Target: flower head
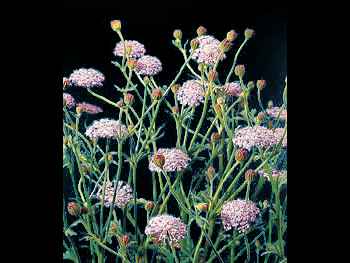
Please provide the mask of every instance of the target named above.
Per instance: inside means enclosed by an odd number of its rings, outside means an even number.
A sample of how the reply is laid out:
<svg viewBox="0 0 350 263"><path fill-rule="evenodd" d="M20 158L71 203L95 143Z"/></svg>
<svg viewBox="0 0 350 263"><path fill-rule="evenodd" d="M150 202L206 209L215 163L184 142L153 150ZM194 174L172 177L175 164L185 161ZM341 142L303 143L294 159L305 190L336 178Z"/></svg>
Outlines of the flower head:
<svg viewBox="0 0 350 263"><path fill-rule="evenodd" d="M103 112L102 108L99 107L95 105L89 103L83 102L82 103L78 103L77 106L78 107L79 107L81 112L84 112L90 114L97 114Z"/></svg>
<svg viewBox="0 0 350 263"><path fill-rule="evenodd" d="M260 212L259 208L251 201L242 200L238 199L239 200L235 200L228 202L226 202L223 206L221 213L221 217L225 231L227 231L233 228L233 229L237 230L241 233L246 232L249 228L256 220Z"/></svg>
<svg viewBox="0 0 350 263"><path fill-rule="evenodd" d="M162 71L162 64L159 59L153 56L145 55L146 56L142 56L139 60L138 58L135 70L135 71L141 75L151 76L156 75L160 72Z"/></svg>
<svg viewBox="0 0 350 263"><path fill-rule="evenodd" d="M145 229L145 234L151 237L155 243L160 244L168 244L173 247L180 247L180 242L185 238L186 232L186 225L178 218L174 217L170 215L160 215L150 219Z"/></svg>
<svg viewBox="0 0 350 263"><path fill-rule="evenodd" d="M119 139L121 139L127 137L128 133L126 126L117 121L109 119L105 118L107 119L101 119L93 122L93 124L89 127L87 129L85 133L91 140L96 140L100 138Z"/></svg>
<svg viewBox="0 0 350 263"><path fill-rule="evenodd" d="M67 93L63 93L63 101L67 108L71 109L72 108L76 105L75 100L73 96Z"/></svg>
<svg viewBox="0 0 350 263"><path fill-rule="evenodd" d="M204 94L205 92L203 86L198 82L193 80L189 80L184 83L179 89L176 94L177 98L182 105L187 105L193 107L197 106L204 101Z"/></svg>
<svg viewBox="0 0 350 263"><path fill-rule="evenodd" d="M221 51L220 46L221 42L213 37L211 36L201 36L197 38L199 44L198 48L193 51L193 53L192 58L198 63L203 63L209 65L214 65L218 60L222 60L226 57Z"/></svg>
<svg viewBox="0 0 350 263"><path fill-rule="evenodd" d="M138 58L142 57L146 52L146 50L143 44L139 43L138 41L132 40L124 40L126 41L121 41L117 43L113 53L116 56L122 57L125 56L125 53L130 50L129 57L137 59ZM125 45L125 51L124 48L124 43Z"/></svg>
<svg viewBox="0 0 350 263"><path fill-rule="evenodd" d="M279 107L272 107L266 110L266 111L269 116L273 118L277 118L279 116L280 119L282 120L286 120L287 118L287 110L285 109L283 109Z"/></svg>
<svg viewBox="0 0 350 263"><path fill-rule="evenodd" d="M285 148L287 147L287 132L284 136L284 128L276 128L273 132L275 137L276 143L276 144L280 142L281 138L282 140L282 147ZM282 138L283 136L283 140Z"/></svg>
<svg viewBox="0 0 350 263"><path fill-rule="evenodd" d="M76 70L70 75L69 80L70 84L79 87L87 88L98 87L102 87L103 85L103 81L105 80L105 76L99 71L94 69L87 69L84 68Z"/></svg>
<svg viewBox="0 0 350 263"><path fill-rule="evenodd" d="M242 92L242 89L239 83L235 82L231 82L233 83L228 83L223 86L222 86L221 90L228 96L233 97L239 97Z"/></svg>
<svg viewBox="0 0 350 263"><path fill-rule="evenodd" d="M149 166L150 171L161 172L161 171L168 172L181 171L187 168L190 159L187 154L186 154L179 149L173 148L169 149L163 148L159 148L157 152L152 156L150 161ZM154 162L154 158L158 156L164 156L165 160L164 164L162 165L162 169Z"/></svg>
<svg viewBox="0 0 350 263"><path fill-rule="evenodd" d="M113 197L115 189L115 187L117 187L116 191L116 195L114 205L120 208L124 208L127 203L133 198L132 191L131 187L126 183L122 181L118 181L118 183L113 185L113 183L111 182L107 182L106 185L104 200L104 204L106 207L110 207L113 203ZM100 187L96 195L98 199L102 200L103 198L102 193L103 195L103 186L100 186Z"/></svg>
<svg viewBox="0 0 350 263"><path fill-rule="evenodd" d="M242 128L237 130L233 139L233 143L241 148L245 148L245 149L249 150L253 147L260 147L265 149L269 148L278 143L275 135L273 131L272 130L262 126L255 126L253 127L248 127Z"/></svg>

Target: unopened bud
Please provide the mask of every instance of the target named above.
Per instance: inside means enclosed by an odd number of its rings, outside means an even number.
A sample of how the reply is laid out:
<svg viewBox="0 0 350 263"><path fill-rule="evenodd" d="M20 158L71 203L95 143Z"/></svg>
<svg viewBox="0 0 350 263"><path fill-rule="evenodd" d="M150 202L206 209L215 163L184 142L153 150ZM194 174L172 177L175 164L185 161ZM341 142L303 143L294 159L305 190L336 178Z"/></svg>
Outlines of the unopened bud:
<svg viewBox="0 0 350 263"><path fill-rule="evenodd" d="M124 235L119 238L119 242L120 246L126 247L127 246L129 242L129 238L128 235Z"/></svg>
<svg viewBox="0 0 350 263"><path fill-rule="evenodd" d="M75 202L69 202L67 206L68 213L73 216L79 216L80 212L80 206Z"/></svg>
<svg viewBox="0 0 350 263"><path fill-rule="evenodd" d="M131 71L132 70L135 69L137 62L138 61L134 59L130 59L127 61L127 65Z"/></svg>
<svg viewBox="0 0 350 263"><path fill-rule="evenodd" d="M81 214L87 214L89 212L88 208L84 206L84 208L83 206L80 210Z"/></svg>
<svg viewBox="0 0 350 263"><path fill-rule="evenodd" d="M211 142L214 143L220 140L220 136L221 137L219 133L218 132L214 132L213 134L212 132L211 138Z"/></svg>
<svg viewBox="0 0 350 263"><path fill-rule="evenodd" d="M82 111L83 111L81 107L79 106L77 106L76 109L76 113L79 115L81 115Z"/></svg>
<svg viewBox="0 0 350 263"><path fill-rule="evenodd" d="M259 112L257 116L257 120L260 122L262 122L265 118L265 113L263 112Z"/></svg>
<svg viewBox="0 0 350 263"><path fill-rule="evenodd" d="M182 31L178 29L174 31L173 34L174 38L178 40L181 40L182 38Z"/></svg>
<svg viewBox="0 0 350 263"><path fill-rule="evenodd" d="M272 129L273 127L273 121L269 121L267 125L268 129Z"/></svg>
<svg viewBox="0 0 350 263"><path fill-rule="evenodd" d="M268 109L270 109L274 107L274 104L272 100L271 100L269 101L268 102Z"/></svg>
<svg viewBox="0 0 350 263"><path fill-rule="evenodd" d="M259 250L261 248L261 244L259 240L256 240L255 243L256 248Z"/></svg>
<svg viewBox="0 0 350 263"><path fill-rule="evenodd" d="M149 85L151 82L148 76L145 76L143 80L146 85Z"/></svg>
<svg viewBox="0 0 350 263"><path fill-rule="evenodd" d="M112 30L116 31L117 32L121 30L121 21L119 20L114 20L112 21L111 22L111 26Z"/></svg>
<svg viewBox="0 0 350 263"><path fill-rule="evenodd" d="M207 211L208 209L208 204L204 203L199 203L194 207L197 209L201 211Z"/></svg>
<svg viewBox="0 0 350 263"><path fill-rule="evenodd" d="M63 138L63 143L64 145L68 145L69 141L70 140L66 137Z"/></svg>
<svg viewBox="0 0 350 263"><path fill-rule="evenodd" d="M153 163L160 168L163 169L163 167L165 163L165 159L164 155L160 154L156 154L153 158Z"/></svg>
<svg viewBox="0 0 350 263"><path fill-rule="evenodd" d="M245 74L245 66L243 65L237 65L235 68L235 75L241 78L243 78L243 77Z"/></svg>
<svg viewBox="0 0 350 263"><path fill-rule="evenodd" d="M245 149L245 148L241 148L237 150L235 154L235 159L237 162L241 162L247 159L248 155L248 150Z"/></svg>
<svg viewBox="0 0 350 263"><path fill-rule="evenodd" d="M219 106L224 106L225 102L225 99L222 97L218 97L217 100L217 104L221 105Z"/></svg>
<svg viewBox="0 0 350 263"><path fill-rule="evenodd" d="M215 104L214 107L214 109L217 114L221 114L222 112L221 105L219 104Z"/></svg>
<svg viewBox="0 0 350 263"><path fill-rule="evenodd" d="M207 33L207 29L205 27L201 26L196 30L198 36L202 36L206 34Z"/></svg>
<svg viewBox="0 0 350 263"><path fill-rule="evenodd" d="M213 166L209 166L207 170L207 176L210 182L212 180L216 172L214 167Z"/></svg>
<svg viewBox="0 0 350 263"><path fill-rule="evenodd" d="M118 225L114 222L113 221L110 225L110 230L109 228L110 233L114 234L117 233L117 229Z"/></svg>
<svg viewBox="0 0 350 263"><path fill-rule="evenodd" d="M269 207L269 204L268 200L264 200L263 203L263 208L265 209Z"/></svg>
<svg viewBox="0 0 350 263"><path fill-rule="evenodd" d="M247 85L248 89L250 90L254 89L255 85L254 81L249 81Z"/></svg>
<svg viewBox="0 0 350 263"><path fill-rule="evenodd" d="M174 114L178 114L180 110L179 111L179 107L174 106L173 108L172 106L172 113Z"/></svg>
<svg viewBox="0 0 350 263"><path fill-rule="evenodd" d="M133 130L135 126L131 124L130 125L129 124L127 128L129 133L131 133Z"/></svg>
<svg viewBox="0 0 350 263"><path fill-rule="evenodd" d="M64 77L63 80L63 88L67 87L69 84L69 79Z"/></svg>
<svg viewBox="0 0 350 263"><path fill-rule="evenodd" d="M250 169L246 171L245 174L245 179L248 183L249 182L253 181L254 177L255 179L256 173L254 170Z"/></svg>
<svg viewBox="0 0 350 263"><path fill-rule="evenodd" d="M232 44L228 39L224 39L220 44L220 48L223 52L227 52L231 49L232 45Z"/></svg>
<svg viewBox="0 0 350 263"><path fill-rule="evenodd" d="M257 87L261 92L266 86L266 81L264 80L258 80L257 83Z"/></svg>
<svg viewBox="0 0 350 263"><path fill-rule="evenodd" d="M128 105L129 105L133 104L134 100L134 95L130 94L131 93L126 93L124 96L124 102Z"/></svg>
<svg viewBox="0 0 350 263"><path fill-rule="evenodd" d="M158 88L154 89L152 91L152 98L155 100L159 100L162 96L163 95L161 90Z"/></svg>
<svg viewBox="0 0 350 263"><path fill-rule="evenodd" d="M238 34L233 30L232 30L228 32L226 38L228 41L232 42L237 38Z"/></svg>
<svg viewBox="0 0 350 263"><path fill-rule="evenodd" d="M217 79L218 75L217 71L211 70L210 70L208 74L208 81L211 82L215 81Z"/></svg>
<svg viewBox="0 0 350 263"><path fill-rule="evenodd" d="M121 108L125 106L124 102L121 98L116 104L117 104L117 107Z"/></svg>
<svg viewBox="0 0 350 263"><path fill-rule="evenodd" d="M154 202L150 201L147 201L145 204L145 208L147 211L151 210L154 206Z"/></svg>
<svg viewBox="0 0 350 263"><path fill-rule="evenodd" d="M205 65L207 64L201 63L198 65L198 69L200 72L204 72L205 71L207 66Z"/></svg>
<svg viewBox="0 0 350 263"><path fill-rule="evenodd" d="M175 84L171 86L171 89L174 94L176 94L178 90L179 90L181 86L179 84Z"/></svg>
<svg viewBox="0 0 350 263"><path fill-rule="evenodd" d="M255 34L255 31L252 29L247 28L244 33L245 34L245 38L248 39L252 38Z"/></svg>
<svg viewBox="0 0 350 263"><path fill-rule="evenodd" d="M108 153L110 154L107 154L107 159L108 161L112 161L113 159L113 158L112 154Z"/></svg>
<svg viewBox="0 0 350 263"><path fill-rule="evenodd" d="M193 39L192 41L191 39L190 45L192 50L196 50L197 49L199 45L199 41L197 39Z"/></svg>

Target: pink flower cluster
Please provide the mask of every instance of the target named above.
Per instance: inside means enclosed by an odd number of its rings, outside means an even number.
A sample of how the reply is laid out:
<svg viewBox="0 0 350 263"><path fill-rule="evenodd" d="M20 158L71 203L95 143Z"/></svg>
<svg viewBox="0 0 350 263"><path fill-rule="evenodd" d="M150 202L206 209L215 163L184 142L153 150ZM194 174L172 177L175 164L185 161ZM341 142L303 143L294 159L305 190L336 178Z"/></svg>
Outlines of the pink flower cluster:
<svg viewBox="0 0 350 263"><path fill-rule="evenodd" d="M67 93L63 93L63 102L65 103L66 107L70 109L74 107L76 103L74 97L71 95Z"/></svg>
<svg viewBox="0 0 350 263"><path fill-rule="evenodd" d="M122 124L118 121L113 120L105 118L106 119L101 119L93 122L93 124L89 127L87 129L85 133L87 137L88 137L92 140L96 140L100 138L118 139L122 139L128 136L128 131L125 125Z"/></svg>
<svg viewBox="0 0 350 263"><path fill-rule="evenodd" d="M287 118L287 110L283 109L279 107L274 107L270 109L268 109L266 110L267 114L273 118L277 118L279 114L279 118L282 120L286 120Z"/></svg>
<svg viewBox="0 0 350 263"><path fill-rule="evenodd" d="M282 142L282 147L285 148L287 147L287 131L285 135L284 134L284 129L285 128L276 128L274 131L274 135L276 139L276 144L279 143L282 138L282 136L283 138ZM284 135L284 136L284 138L283 136Z"/></svg>
<svg viewBox="0 0 350 263"><path fill-rule="evenodd" d="M188 155L183 152L179 149L173 148L169 149L163 148L159 148L157 152L151 158L149 165L149 170L153 172L162 172L160 171L168 172L181 171L187 168L188 164L191 159L188 156ZM163 155L165 159L165 162L162 169L153 162L153 159L155 155Z"/></svg>
<svg viewBox="0 0 350 263"><path fill-rule="evenodd" d="M137 60L135 71L141 75L152 76L157 74L162 71L162 64L158 58L153 56L146 55Z"/></svg>
<svg viewBox="0 0 350 263"><path fill-rule="evenodd" d="M257 126L253 127L245 127L237 130L235 134L233 139L233 143L241 148L244 148L250 151L252 147L260 147L265 149L271 147L276 144L276 136L275 138L274 133L272 130L262 126Z"/></svg>
<svg viewBox="0 0 350 263"><path fill-rule="evenodd" d="M242 91L242 89L239 83L235 82L231 82L233 83L228 83L223 86L222 86L221 90L228 96L235 97L239 97L241 95Z"/></svg>
<svg viewBox="0 0 350 263"><path fill-rule="evenodd" d="M115 186L117 187L115 200L114 205L115 205L120 208L124 208L131 199L133 198L132 191L131 187L126 183L122 181L117 181L119 182L115 185L113 185L111 181L106 183L106 187L104 199L104 204L106 207L110 207L113 203L113 197L115 189ZM103 186L100 186L100 187L96 195L98 199L102 200L103 198L102 193L103 195Z"/></svg>
<svg viewBox="0 0 350 263"><path fill-rule="evenodd" d="M202 36L197 38L199 45L197 49L193 52L192 58L198 63L203 63L209 65L214 65L219 59L222 60L226 57L223 53L221 57L220 56L221 52L220 47L220 41L211 36Z"/></svg>
<svg viewBox="0 0 350 263"><path fill-rule="evenodd" d="M70 75L69 80L70 85L73 85L79 87L87 88L98 87L102 87L105 79L105 77L100 71L93 69L89 69L81 68L83 69L76 70Z"/></svg>
<svg viewBox="0 0 350 263"><path fill-rule="evenodd" d="M138 41L132 40L125 40L125 47L126 49L130 48L130 53L129 57L136 59L141 57L145 54L146 50L143 44L139 43ZM124 41L119 41L121 42L117 43L113 53L114 53L115 56L119 56L122 57L125 55L124 45Z"/></svg>
<svg viewBox="0 0 350 263"><path fill-rule="evenodd" d="M183 105L187 105L191 107L195 107L197 106L204 101L204 95L205 91L202 85L198 82L193 80L189 80L184 83L179 89L176 94L178 101Z"/></svg>
<svg viewBox="0 0 350 263"><path fill-rule="evenodd" d="M184 239L187 232L186 229L186 225L178 218L174 217L170 215L160 215L150 219L145 229L145 234L151 237L155 243L160 244L168 244L173 247L180 248L180 242Z"/></svg>
<svg viewBox="0 0 350 263"><path fill-rule="evenodd" d="M80 108L82 112L84 112L90 114L97 114L103 112L102 108L99 107L95 105L89 103L83 102L82 103L78 103L76 106Z"/></svg>
<svg viewBox="0 0 350 263"><path fill-rule="evenodd" d="M238 230L241 234L242 233L246 232L255 221L260 213L260 209L256 206L255 202L243 200L237 199L239 200L235 200L228 202L226 202L223 206L221 213L221 217L225 231L232 229Z"/></svg>

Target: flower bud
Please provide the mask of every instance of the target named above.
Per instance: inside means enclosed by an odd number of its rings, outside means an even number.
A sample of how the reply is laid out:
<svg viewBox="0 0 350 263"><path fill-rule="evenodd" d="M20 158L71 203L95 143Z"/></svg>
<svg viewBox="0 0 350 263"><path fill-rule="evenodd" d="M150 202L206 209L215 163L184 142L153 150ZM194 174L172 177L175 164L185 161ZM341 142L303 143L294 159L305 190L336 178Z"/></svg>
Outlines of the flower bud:
<svg viewBox="0 0 350 263"><path fill-rule="evenodd" d="M247 28L244 33L245 34L245 38L248 39L252 38L255 34L255 31L252 29Z"/></svg>
<svg viewBox="0 0 350 263"><path fill-rule="evenodd" d="M207 211L208 209L208 204L204 203L199 203L194 207L200 211Z"/></svg>
<svg viewBox="0 0 350 263"><path fill-rule="evenodd" d="M224 52L228 52L231 48L232 46L231 42L227 39L224 39L220 44L219 48Z"/></svg>
<svg viewBox="0 0 350 263"><path fill-rule="evenodd" d="M250 90L254 89L255 85L256 84L252 81L249 81L247 85L248 89Z"/></svg>
<svg viewBox="0 0 350 263"><path fill-rule="evenodd" d="M84 111L83 110L79 105L78 107L77 105L76 110L77 115L82 115L80 114Z"/></svg>
<svg viewBox="0 0 350 263"><path fill-rule="evenodd" d="M220 140L220 136L221 137L219 133L218 132L214 132L213 134L212 132L211 138L211 142L214 143Z"/></svg>
<svg viewBox="0 0 350 263"><path fill-rule="evenodd" d="M258 80L257 83L257 87L261 92L266 86L266 81L264 80Z"/></svg>
<svg viewBox="0 0 350 263"><path fill-rule="evenodd" d="M221 116L222 112L221 105L220 104L216 104L214 105L214 109L216 113L216 114L220 114Z"/></svg>
<svg viewBox="0 0 350 263"><path fill-rule="evenodd" d="M270 109L274 107L274 104L272 100L271 100L269 101L268 102L268 109Z"/></svg>
<svg viewBox="0 0 350 263"><path fill-rule="evenodd" d="M262 122L265 118L266 117L264 112L259 112L257 116L257 120L260 122Z"/></svg>
<svg viewBox="0 0 350 263"><path fill-rule="evenodd" d="M218 97L217 100L217 104L218 104L223 107L225 103L225 99L222 97Z"/></svg>
<svg viewBox="0 0 350 263"><path fill-rule="evenodd" d="M127 61L127 65L131 71L132 70L135 69L137 62L138 61L134 59L130 59Z"/></svg>
<svg viewBox="0 0 350 263"><path fill-rule="evenodd" d="M73 216L79 216L80 214L80 206L75 202L69 202L67 206L68 213Z"/></svg>
<svg viewBox="0 0 350 263"><path fill-rule="evenodd" d="M158 88L154 89L152 91L152 97L154 100L158 100L163 96L162 91Z"/></svg>
<svg viewBox="0 0 350 263"><path fill-rule="evenodd" d="M259 240L258 239L255 241L255 245L258 250L261 248L261 244Z"/></svg>
<svg viewBox="0 0 350 263"><path fill-rule="evenodd" d="M131 133L133 131L134 127L134 125L130 124L130 126L129 124L127 128L129 133Z"/></svg>
<svg viewBox="0 0 350 263"><path fill-rule="evenodd" d="M178 29L174 31L173 34L174 38L178 40L181 40L182 38L182 31L179 29Z"/></svg>
<svg viewBox="0 0 350 263"><path fill-rule="evenodd" d="M237 65L235 68L235 75L241 78L243 78L243 77L245 74L245 66L243 65Z"/></svg>
<svg viewBox="0 0 350 263"><path fill-rule="evenodd" d="M264 200L263 203L263 208L265 209L269 207L269 204L268 200Z"/></svg>
<svg viewBox="0 0 350 263"><path fill-rule="evenodd" d="M215 81L217 79L218 75L217 71L213 70L210 70L208 74L208 81L211 82Z"/></svg>
<svg viewBox="0 0 350 263"><path fill-rule="evenodd" d="M148 212L149 211L154 207L154 202L150 201L147 201L145 204L145 208Z"/></svg>
<svg viewBox="0 0 350 263"><path fill-rule="evenodd" d="M176 94L178 90L179 90L181 86L179 84L175 84L171 86L171 89L174 94Z"/></svg>
<svg viewBox="0 0 350 263"><path fill-rule="evenodd" d="M125 49L125 52L128 57L129 57L132 51L132 46L128 45L127 45Z"/></svg>
<svg viewBox="0 0 350 263"><path fill-rule="evenodd" d="M107 154L107 159L108 161L112 161L113 159L113 158L112 154L108 153L110 154Z"/></svg>
<svg viewBox="0 0 350 263"><path fill-rule="evenodd" d="M232 42L237 38L238 34L233 30L232 30L228 32L226 38L228 41Z"/></svg>
<svg viewBox="0 0 350 263"><path fill-rule="evenodd" d="M269 129L272 129L273 127L273 121L270 120L267 125L268 130Z"/></svg>
<svg viewBox="0 0 350 263"><path fill-rule="evenodd" d="M192 39L190 43L191 48L192 50L196 50L197 49L199 45L199 41L196 39Z"/></svg>
<svg viewBox="0 0 350 263"><path fill-rule="evenodd" d="M254 170L250 169L246 171L245 174L245 179L248 183L249 182L253 181L254 177L255 179L256 173Z"/></svg>
<svg viewBox="0 0 350 263"><path fill-rule="evenodd" d="M206 64L202 63L201 63L198 65L198 69L200 72L204 72L206 69Z"/></svg>
<svg viewBox="0 0 350 263"><path fill-rule="evenodd" d="M124 235L120 237L119 237L118 241L119 241L120 246L126 247L127 246L129 242L129 238L128 235Z"/></svg>
<svg viewBox="0 0 350 263"><path fill-rule="evenodd" d="M201 26L199 27L198 27L197 31L196 29L197 34L199 37L205 35L207 33L207 29L205 27Z"/></svg>
<svg viewBox="0 0 350 263"><path fill-rule="evenodd" d="M64 145L68 145L69 141L70 140L66 137L63 138L63 143Z"/></svg>
<svg viewBox="0 0 350 263"><path fill-rule="evenodd" d="M121 99L116 103L117 105L117 107L121 108L125 106L123 99Z"/></svg>
<svg viewBox="0 0 350 263"><path fill-rule="evenodd" d="M158 166L159 168L163 169L163 167L165 163L165 159L164 155L160 154L156 154L153 158L153 160L154 164Z"/></svg>
<svg viewBox="0 0 350 263"><path fill-rule="evenodd" d="M241 162L246 160L248 156L248 150L245 149L245 148L241 148L237 150L235 154L235 159L237 162Z"/></svg>
<svg viewBox="0 0 350 263"><path fill-rule="evenodd" d="M88 208L84 206L84 207L81 208L80 211L81 214L87 214L89 212Z"/></svg>
<svg viewBox="0 0 350 263"><path fill-rule="evenodd" d="M134 100L134 95L130 94L131 93L126 93L124 96L124 102L128 105L129 105L133 104Z"/></svg>
<svg viewBox="0 0 350 263"><path fill-rule="evenodd" d="M110 233L113 234L117 233L117 230L118 226L115 222L111 222L109 230Z"/></svg>
<svg viewBox="0 0 350 263"><path fill-rule="evenodd" d="M212 180L216 172L214 167L213 166L209 166L207 170L207 177L209 180L210 181Z"/></svg>
<svg viewBox="0 0 350 263"><path fill-rule="evenodd" d="M69 79L64 77L63 80L63 88L66 88L69 84Z"/></svg>
<svg viewBox="0 0 350 263"><path fill-rule="evenodd" d="M146 85L149 85L151 82L148 76L145 76L143 80Z"/></svg>
<svg viewBox="0 0 350 263"><path fill-rule="evenodd" d="M178 114L180 110L179 111L179 107L174 106L173 108L172 106L172 113L174 114Z"/></svg>
<svg viewBox="0 0 350 263"><path fill-rule="evenodd" d="M119 20L115 20L111 21L111 27L113 31L117 32L121 30L121 21Z"/></svg>

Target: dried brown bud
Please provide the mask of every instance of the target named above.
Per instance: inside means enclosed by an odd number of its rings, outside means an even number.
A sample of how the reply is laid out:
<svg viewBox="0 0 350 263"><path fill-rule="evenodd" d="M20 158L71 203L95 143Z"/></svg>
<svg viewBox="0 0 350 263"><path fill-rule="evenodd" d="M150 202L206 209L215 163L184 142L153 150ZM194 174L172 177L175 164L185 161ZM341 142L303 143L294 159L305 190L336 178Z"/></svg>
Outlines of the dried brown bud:
<svg viewBox="0 0 350 263"><path fill-rule="evenodd" d="M266 86L266 80L258 80L257 83L257 87L261 92Z"/></svg>
<svg viewBox="0 0 350 263"><path fill-rule="evenodd" d="M205 27L201 26L196 30L198 36L202 36L206 34L207 33L207 29Z"/></svg>
<svg viewBox="0 0 350 263"><path fill-rule="evenodd" d="M109 153L108 155L107 153L107 159L108 161L112 161L113 159L113 155Z"/></svg>
<svg viewBox="0 0 350 263"><path fill-rule="evenodd" d="M209 180L210 181L212 180L216 172L214 167L213 166L209 166L207 170L207 177Z"/></svg>
<svg viewBox="0 0 350 263"><path fill-rule="evenodd" d="M114 20L112 21L111 22L111 26L112 30L116 31L117 32L121 30L121 21L119 20Z"/></svg>
<svg viewBox="0 0 350 263"><path fill-rule="evenodd" d="M256 172L254 170L250 169L246 171L245 174L245 180L248 182L254 181L253 180L256 175Z"/></svg>
<svg viewBox="0 0 350 263"><path fill-rule="evenodd" d="M222 112L221 105L219 104L215 104L214 107L214 109L217 114L221 114Z"/></svg>
<svg viewBox="0 0 350 263"><path fill-rule="evenodd" d="M69 202L67 206L68 213L73 216L79 216L80 214L80 206L75 202Z"/></svg>
<svg viewBox="0 0 350 263"><path fill-rule="evenodd" d="M109 230L109 232L115 234L117 231L118 226L115 222L111 222Z"/></svg>
<svg viewBox="0 0 350 263"><path fill-rule="evenodd" d="M237 65L235 68L235 75L241 78L243 78L243 77L245 74L245 66L243 65Z"/></svg>
<svg viewBox="0 0 350 263"><path fill-rule="evenodd" d="M241 162L247 159L248 155L248 150L244 149L245 148L241 148L237 150L235 154L235 159L237 162Z"/></svg>
<svg viewBox="0 0 350 263"><path fill-rule="evenodd" d="M211 138L211 142L214 143L220 140L220 136L221 137L219 133L218 132L214 132L213 134L212 132Z"/></svg>
<svg viewBox="0 0 350 263"><path fill-rule="evenodd" d="M146 85L150 84L151 82L148 76L145 76L143 80Z"/></svg>
<svg viewBox="0 0 350 263"><path fill-rule="evenodd" d="M255 31L252 29L247 28L244 33L245 34L245 38L248 39L252 38L255 34Z"/></svg>
<svg viewBox="0 0 350 263"><path fill-rule="evenodd" d="M271 100L269 101L268 102L268 109L270 109L274 107L274 104L272 100Z"/></svg>
<svg viewBox="0 0 350 263"><path fill-rule="evenodd" d="M137 64L137 60L135 59L131 59L133 58L129 59L127 62L127 66L131 69L130 70L136 69L135 68Z"/></svg>
<svg viewBox="0 0 350 263"><path fill-rule="evenodd" d="M89 212L88 208L84 206L84 208L83 206L80 210L81 214L87 214Z"/></svg>
<svg viewBox="0 0 350 263"><path fill-rule="evenodd" d="M133 104L134 100L135 100L134 95L130 94L131 93L126 93L124 96L124 102L128 105L129 105Z"/></svg>
<svg viewBox="0 0 350 263"><path fill-rule="evenodd" d="M210 70L208 74L208 81L211 82L215 81L217 79L218 75L217 71L213 70Z"/></svg>
<svg viewBox="0 0 350 263"><path fill-rule="evenodd" d="M120 246L126 247L127 246L129 242L129 238L128 235L124 235L120 237L119 238L119 242Z"/></svg>
<svg viewBox="0 0 350 263"><path fill-rule="evenodd" d="M191 39L190 45L192 50L196 50L197 49L199 45L199 41L197 39L193 39L192 41Z"/></svg>
<svg viewBox="0 0 350 263"><path fill-rule="evenodd" d="M250 90L254 89L255 85L254 81L249 81L247 85L248 89Z"/></svg>
<svg viewBox="0 0 350 263"><path fill-rule="evenodd" d="M179 84L175 84L171 86L171 89L174 94L176 94L178 90L179 90L181 86Z"/></svg>
<svg viewBox="0 0 350 263"><path fill-rule="evenodd" d="M232 42L237 38L238 34L233 30L232 30L228 32L226 38L228 41Z"/></svg>
<svg viewBox="0 0 350 263"><path fill-rule="evenodd" d="M272 129L273 127L273 121L269 121L267 125L268 130L269 129Z"/></svg>
<svg viewBox="0 0 350 263"><path fill-rule="evenodd" d="M231 49L232 45L232 44L228 39L224 39L220 44L220 48L223 52L227 52Z"/></svg>
<svg viewBox="0 0 350 263"><path fill-rule="evenodd" d="M261 122L266 118L264 117L266 117L264 112L259 112L257 116L257 120Z"/></svg>
<svg viewBox="0 0 350 263"><path fill-rule="evenodd" d="M209 204L203 203L199 203L194 207L197 209L201 211L207 211L209 206L207 205Z"/></svg>
<svg viewBox="0 0 350 263"><path fill-rule="evenodd" d="M174 29L173 35L175 39L180 40L182 39L182 31L179 29L175 30Z"/></svg>
<svg viewBox="0 0 350 263"><path fill-rule="evenodd" d="M117 107L121 108L125 106L123 99L121 99L116 103L117 105Z"/></svg>
<svg viewBox="0 0 350 263"><path fill-rule="evenodd" d="M76 108L76 112L79 116L82 112L82 108L79 106L77 106Z"/></svg>
<svg viewBox="0 0 350 263"><path fill-rule="evenodd" d="M150 201L147 201L145 204L145 208L147 211L151 210L154 206L154 202Z"/></svg>
<svg viewBox="0 0 350 263"><path fill-rule="evenodd" d="M152 98L155 100L159 100L162 96L163 95L161 90L158 88L154 89L152 91Z"/></svg>
<svg viewBox="0 0 350 263"><path fill-rule="evenodd" d="M172 113L174 114L178 114L180 110L179 111L179 107L174 106L173 108L172 106Z"/></svg>
<svg viewBox="0 0 350 263"><path fill-rule="evenodd" d="M217 100L217 104L221 105L219 106L224 106L225 102L225 99L222 97L218 97Z"/></svg>
<svg viewBox="0 0 350 263"><path fill-rule="evenodd" d="M205 71L207 66L205 65L207 64L201 63L198 65L198 69L200 72L204 72Z"/></svg>
<svg viewBox="0 0 350 263"><path fill-rule="evenodd" d="M63 80L63 88L67 87L69 84L69 79L64 77Z"/></svg>
<svg viewBox="0 0 350 263"><path fill-rule="evenodd" d="M163 169L163 167L165 163L165 159L164 155L160 154L156 154L153 158L153 160L154 164L158 166L159 168Z"/></svg>

